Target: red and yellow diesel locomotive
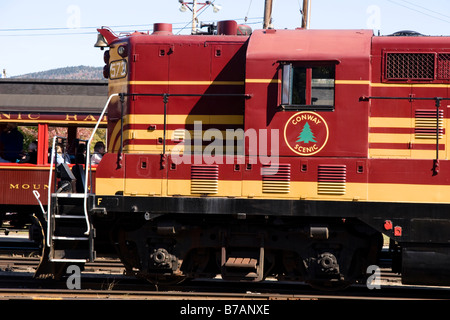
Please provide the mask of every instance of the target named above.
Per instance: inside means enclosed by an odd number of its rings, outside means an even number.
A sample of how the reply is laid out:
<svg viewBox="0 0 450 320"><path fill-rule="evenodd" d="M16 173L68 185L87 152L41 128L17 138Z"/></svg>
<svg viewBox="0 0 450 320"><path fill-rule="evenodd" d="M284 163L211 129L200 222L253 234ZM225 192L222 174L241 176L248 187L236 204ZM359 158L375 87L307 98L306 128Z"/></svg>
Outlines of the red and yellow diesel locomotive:
<svg viewBox="0 0 450 320"><path fill-rule="evenodd" d="M53 195L53 209L50 213L49 261L55 263L80 263L95 258L94 229L97 237L108 235L129 273L155 281L175 281L191 278L221 275L223 279L257 281L270 277L305 281L315 286L339 288L366 279L368 266L378 264L384 236L389 238L394 270L402 273L403 283L450 284L450 252L450 164L447 144L450 80L450 38L427 36L375 36L369 30L256 30L251 33L232 21L218 22L216 35L172 35L170 24L155 24L152 34L136 32L119 38L106 28L98 29L109 47L105 54L105 76L109 77L108 150L97 169L95 193ZM77 227L87 238L73 234L67 237L59 230L64 215L75 215L76 208L81 206L84 199L87 224Z"/></svg>

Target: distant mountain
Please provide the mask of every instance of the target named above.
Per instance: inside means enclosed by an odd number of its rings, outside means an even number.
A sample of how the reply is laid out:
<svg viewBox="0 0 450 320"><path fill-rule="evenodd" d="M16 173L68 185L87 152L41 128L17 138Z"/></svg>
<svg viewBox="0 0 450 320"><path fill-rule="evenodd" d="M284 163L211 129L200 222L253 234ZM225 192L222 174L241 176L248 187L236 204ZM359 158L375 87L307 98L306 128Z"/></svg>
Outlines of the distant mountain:
<svg viewBox="0 0 450 320"><path fill-rule="evenodd" d="M53 69L45 71L38 72L32 73L16 76L10 78L23 79L54 79L87 80L104 80L103 75L103 67L79 66L73 66L71 67L65 67Z"/></svg>

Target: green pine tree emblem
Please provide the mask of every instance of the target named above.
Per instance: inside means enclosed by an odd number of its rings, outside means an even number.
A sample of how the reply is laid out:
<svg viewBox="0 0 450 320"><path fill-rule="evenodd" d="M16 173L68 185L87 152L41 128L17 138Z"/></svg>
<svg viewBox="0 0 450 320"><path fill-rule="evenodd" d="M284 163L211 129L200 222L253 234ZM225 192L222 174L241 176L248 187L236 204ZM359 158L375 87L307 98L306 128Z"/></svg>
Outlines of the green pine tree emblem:
<svg viewBox="0 0 450 320"><path fill-rule="evenodd" d="M313 142L317 142L311 130L310 126L308 122L306 122L299 136L298 135L298 140L295 142L302 142L306 143Z"/></svg>

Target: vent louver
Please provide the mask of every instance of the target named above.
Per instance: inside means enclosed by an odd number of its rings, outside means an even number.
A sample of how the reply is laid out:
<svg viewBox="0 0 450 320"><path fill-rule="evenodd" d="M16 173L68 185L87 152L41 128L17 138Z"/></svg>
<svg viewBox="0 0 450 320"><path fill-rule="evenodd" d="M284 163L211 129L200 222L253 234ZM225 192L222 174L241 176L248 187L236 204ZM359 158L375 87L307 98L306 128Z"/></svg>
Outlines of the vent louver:
<svg viewBox="0 0 450 320"><path fill-rule="evenodd" d="M192 165L191 170L191 194L214 194L218 193L218 186L219 170L218 165Z"/></svg>
<svg viewBox="0 0 450 320"><path fill-rule="evenodd" d="M436 139L436 110L426 110L416 109L415 112L415 127L414 131L416 139ZM439 110L439 139L441 139L444 133L443 124L443 110Z"/></svg>
<svg viewBox="0 0 450 320"><path fill-rule="evenodd" d="M290 164L279 164L274 166L263 165L262 170L262 188L263 193L290 193L290 180L291 168Z"/></svg>
<svg viewBox="0 0 450 320"><path fill-rule="evenodd" d="M319 165L318 170L318 195L344 195L346 192L346 165Z"/></svg>

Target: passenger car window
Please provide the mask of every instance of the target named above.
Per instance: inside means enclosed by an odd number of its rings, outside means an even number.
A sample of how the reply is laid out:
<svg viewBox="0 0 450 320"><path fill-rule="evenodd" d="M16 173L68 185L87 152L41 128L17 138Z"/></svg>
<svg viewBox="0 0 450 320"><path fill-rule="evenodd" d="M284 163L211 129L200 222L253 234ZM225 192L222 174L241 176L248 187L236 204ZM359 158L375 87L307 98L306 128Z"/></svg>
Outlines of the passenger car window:
<svg viewBox="0 0 450 320"><path fill-rule="evenodd" d="M292 63L283 64L282 75L282 95L281 108L287 110L334 110L334 93L335 71L335 65L307 66L304 65L298 66Z"/></svg>

